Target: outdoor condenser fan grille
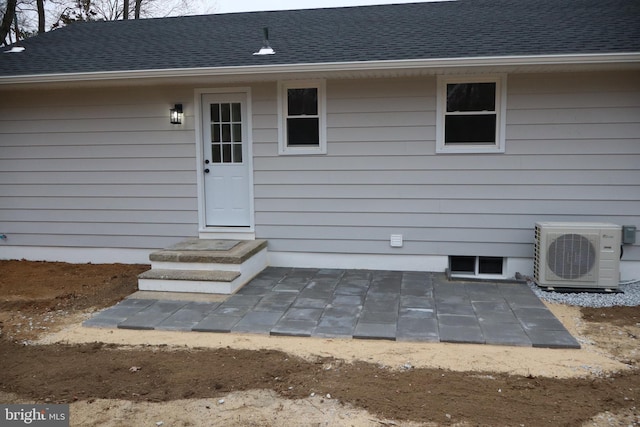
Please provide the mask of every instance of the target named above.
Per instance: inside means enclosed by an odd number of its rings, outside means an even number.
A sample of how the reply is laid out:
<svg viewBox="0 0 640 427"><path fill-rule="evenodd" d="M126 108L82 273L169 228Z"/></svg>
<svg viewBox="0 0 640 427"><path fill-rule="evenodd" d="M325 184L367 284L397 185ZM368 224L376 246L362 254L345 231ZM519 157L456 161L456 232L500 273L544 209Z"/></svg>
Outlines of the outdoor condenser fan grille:
<svg viewBox="0 0 640 427"><path fill-rule="evenodd" d="M621 232L621 226L607 223L569 222L538 222L535 227L534 258L534 278L537 284L542 287L613 289L618 287L619 275Z"/></svg>
<svg viewBox="0 0 640 427"><path fill-rule="evenodd" d="M559 278L569 280L582 278L592 272L596 262L596 249L593 243L585 235L575 234L562 234L557 236L551 235L551 242L548 247L547 258L547 264L550 270Z"/></svg>

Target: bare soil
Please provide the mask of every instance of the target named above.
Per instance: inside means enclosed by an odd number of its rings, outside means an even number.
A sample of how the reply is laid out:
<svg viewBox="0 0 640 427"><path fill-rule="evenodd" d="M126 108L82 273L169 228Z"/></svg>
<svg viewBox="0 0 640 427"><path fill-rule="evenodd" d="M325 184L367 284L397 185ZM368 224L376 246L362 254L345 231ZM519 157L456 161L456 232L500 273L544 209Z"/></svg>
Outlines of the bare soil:
<svg viewBox="0 0 640 427"><path fill-rule="evenodd" d="M640 358L639 352L640 307L623 307L561 311L560 318L584 345L585 349L561 354L559 350L517 349L526 352L545 351L552 355L565 354L569 364L574 355L581 367L592 356L593 364L572 378L544 374L532 363L527 375L513 375L500 370L500 354L516 354L506 347L495 353L495 347L433 344L460 353L484 350L495 358L495 369L458 366L447 369L430 367L428 362L394 367L345 355L302 357L287 351L229 345L216 348L169 345L123 345L101 342L36 344L37 340L67 327L74 327L92 311L110 306L136 290L136 276L149 267L138 265L84 265L0 260L0 403L40 402L71 403L71 425L153 425L161 420L165 426L252 425L398 425L563 426L640 426ZM366 349L373 343L344 340L345 353L359 345ZM378 341L375 346L399 349L401 343ZM604 357L620 370L598 369ZM309 347L314 339L294 339L302 347ZM146 331L126 331L143 335Z"/></svg>

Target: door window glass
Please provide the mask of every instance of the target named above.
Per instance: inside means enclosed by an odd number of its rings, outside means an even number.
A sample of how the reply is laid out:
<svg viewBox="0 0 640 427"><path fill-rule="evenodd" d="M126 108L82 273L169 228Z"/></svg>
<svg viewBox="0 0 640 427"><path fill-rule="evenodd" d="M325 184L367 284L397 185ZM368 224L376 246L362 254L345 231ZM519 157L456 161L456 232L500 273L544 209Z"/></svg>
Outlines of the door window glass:
<svg viewBox="0 0 640 427"><path fill-rule="evenodd" d="M242 146L242 124L241 103L215 103L211 105L211 150L213 163L243 163Z"/></svg>

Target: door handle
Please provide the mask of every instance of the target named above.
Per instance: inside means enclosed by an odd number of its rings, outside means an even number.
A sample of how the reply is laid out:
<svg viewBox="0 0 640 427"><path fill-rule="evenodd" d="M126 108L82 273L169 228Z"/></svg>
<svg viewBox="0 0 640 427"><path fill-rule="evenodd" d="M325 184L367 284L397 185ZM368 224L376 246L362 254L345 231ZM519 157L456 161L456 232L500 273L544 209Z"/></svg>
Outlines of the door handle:
<svg viewBox="0 0 640 427"><path fill-rule="evenodd" d="M210 171L207 167L205 170L204 168L204 173L209 173Z"/></svg>
<svg viewBox="0 0 640 427"><path fill-rule="evenodd" d="M209 164L210 162L207 158L205 161L205 164Z"/></svg>

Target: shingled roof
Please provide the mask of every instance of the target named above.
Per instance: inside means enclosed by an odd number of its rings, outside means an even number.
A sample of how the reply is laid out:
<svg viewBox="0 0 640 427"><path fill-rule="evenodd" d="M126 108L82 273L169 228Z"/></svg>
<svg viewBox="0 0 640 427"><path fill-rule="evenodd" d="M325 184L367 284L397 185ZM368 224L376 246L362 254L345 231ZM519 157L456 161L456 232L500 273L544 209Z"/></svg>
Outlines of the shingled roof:
<svg viewBox="0 0 640 427"><path fill-rule="evenodd" d="M640 53L640 2L635 0L459 0L455 1L301 10L241 13L107 22L78 23L22 41L24 52L0 54L0 77L76 73L261 66L270 65L329 64L361 62L521 56ZM252 55L261 47L263 26L269 28L270 42L277 54L265 56Z"/></svg>

